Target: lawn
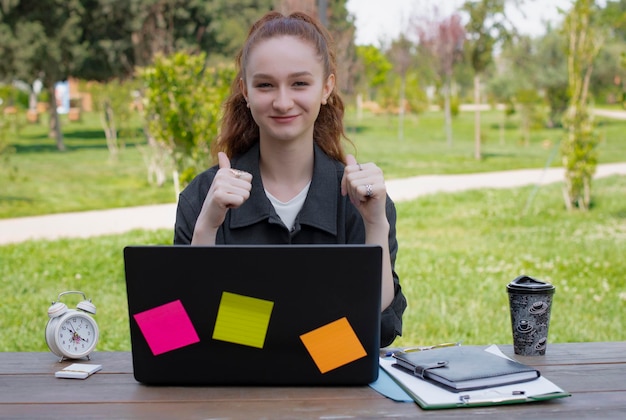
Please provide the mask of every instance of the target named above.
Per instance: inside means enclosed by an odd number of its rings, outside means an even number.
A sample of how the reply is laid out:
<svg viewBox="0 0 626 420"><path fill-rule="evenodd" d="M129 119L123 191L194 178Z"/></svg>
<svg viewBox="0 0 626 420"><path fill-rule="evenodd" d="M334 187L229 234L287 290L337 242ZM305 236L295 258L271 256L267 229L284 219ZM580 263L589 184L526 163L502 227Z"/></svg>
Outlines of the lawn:
<svg viewBox="0 0 626 420"><path fill-rule="evenodd" d="M63 121L63 130L68 151L62 153L57 151L53 140L48 138L45 124L22 126L17 134L13 131L6 133L16 151L10 158L9 165L0 166L0 218L5 218L170 202L176 201L171 181L160 188L148 184L146 168L136 145L145 143L139 128L141 124L136 120L135 135L125 139L126 146L117 161L110 160L103 132L95 115L87 113L79 123ZM452 147L448 147L444 134L442 114L434 111L405 118L403 139L398 139L398 119L394 116L374 116L368 113L359 121L351 111L346 116L346 133L357 149L348 144L346 150L355 153L359 161L374 161L382 168L387 179L399 178L424 174L440 174L482 172L509 169L555 166L560 164L556 147L563 132L559 129L533 130L530 145L523 145L516 118L509 119L502 139L499 124L502 116L500 111L482 113L483 139L483 159L477 160L473 158L474 142L473 113L461 113L453 122L454 139ZM603 140L599 148L601 163L626 161L626 141L622 134L626 129L626 121L613 121L601 119L597 131ZM8 167L17 169L9 172Z"/></svg>
<svg viewBox="0 0 626 420"><path fill-rule="evenodd" d="M626 298L626 260L623 256L626 250L626 177L612 177L593 181L593 208L589 213L567 212L563 207L560 184L495 191L491 189L425 196L412 201L397 203L399 252L397 268L409 305L404 320L404 335L395 344L429 344L452 341L468 344L507 343L511 341L506 284L522 273L555 283L556 291L550 329L550 342L625 340ZM83 290L99 309L95 317L101 328L100 350L129 350L128 325L121 249L128 244L169 244L173 236L170 230L132 232L94 238L51 241L36 241L0 246L0 281L5 300L0 307L0 351L46 351L43 333L47 320L46 309L59 293L66 290ZM69 202L74 210L90 208L86 200L74 197L78 188L95 189L102 198L99 207L173 201L168 187L161 195L144 191L153 188L142 184L141 159L129 145L118 163L108 162L106 149L94 133L91 139L67 136L69 151L61 154L51 149L47 138L17 140L18 151L10 160L19 167L16 181L4 181L0 190L0 205L11 215L17 205L6 196L21 196L47 204L52 211L65 211ZM547 136L559 137L556 129L535 136L529 147L520 145L512 128L504 145L488 139L484 147L486 158L481 161L472 160L471 116L462 114L453 148L447 147L435 114L411 118L403 141L395 139L395 121L386 117L371 117L349 125L361 160L377 160L390 179L423 173L472 172L507 168L544 166L554 150ZM626 126L625 122L606 122L599 128L605 136L600 155L601 162L626 161L626 140L619 134ZM65 173L38 193L30 189L58 172ZM485 117L487 139L497 135L497 128L490 128L489 118L498 121L496 114ZM532 206L524 212L529 196L533 196ZM22 143L29 142L40 144L27 149ZM47 162L48 177L40 172ZM4 187L17 185L9 194ZM107 165L115 166L115 170L104 171ZM467 128L460 124L467 117ZM137 188L127 187L137 181Z"/></svg>

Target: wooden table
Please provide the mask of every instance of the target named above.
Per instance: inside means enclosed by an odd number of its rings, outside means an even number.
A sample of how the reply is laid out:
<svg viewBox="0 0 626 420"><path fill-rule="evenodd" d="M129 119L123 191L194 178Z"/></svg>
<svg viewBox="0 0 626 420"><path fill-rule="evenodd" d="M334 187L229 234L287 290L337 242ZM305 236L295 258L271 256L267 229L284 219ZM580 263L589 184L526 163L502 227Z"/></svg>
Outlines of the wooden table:
<svg viewBox="0 0 626 420"><path fill-rule="evenodd" d="M571 397L549 401L505 406L424 411L415 403L399 403L385 398L369 387L163 387L146 386L136 382L132 374L131 355L127 352L96 352L90 362L103 364L103 370L84 380L54 378L54 372L71 362L60 362L51 353L0 353L0 418L57 419L82 418L132 419L136 418L159 419L286 419L413 418L423 417L440 418L465 418L471 415L484 417L513 419L554 418L570 419L591 418L595 419L624 418L626 414L626 342L584 343L550 344L546 357L522 357L514 356L510 345L498 346L504 353L522 362L539 368L543 375L570 393Z"/></svg>

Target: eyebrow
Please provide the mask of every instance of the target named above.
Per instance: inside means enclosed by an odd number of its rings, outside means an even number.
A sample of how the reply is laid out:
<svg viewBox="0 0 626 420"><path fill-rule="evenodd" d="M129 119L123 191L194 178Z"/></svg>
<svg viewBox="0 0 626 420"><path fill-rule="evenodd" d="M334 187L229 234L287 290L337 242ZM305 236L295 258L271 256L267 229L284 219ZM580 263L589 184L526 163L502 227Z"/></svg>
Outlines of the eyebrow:
<svg viewBox="0 0 626 420"><path fill-rule="evenodd" d="M312 73L308 71L302 71L298 72L292 73L287 76L290 78L295 78L308 76L309 77L313 77ZM259 73L252 76L253 79L270 79L274 78L273 76L269 74Z"/></svg>

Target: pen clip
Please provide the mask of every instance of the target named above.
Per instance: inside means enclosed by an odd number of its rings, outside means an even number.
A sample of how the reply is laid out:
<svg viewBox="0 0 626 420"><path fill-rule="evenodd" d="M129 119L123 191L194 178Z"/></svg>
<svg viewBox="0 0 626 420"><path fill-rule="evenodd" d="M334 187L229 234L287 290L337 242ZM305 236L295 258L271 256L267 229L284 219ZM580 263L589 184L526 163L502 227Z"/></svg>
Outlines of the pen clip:
<svg viewBox="0 0 626 420"><path fill-rule="evenodd" d="M522 400L526 399L525 391L513 391L509 394L506 394L498 392L495 392L495 395L490 396L484 395L480 395L480 398L476 398L476 395L473 399L469 394L464 394L459 396L460 402L465 405L487 403L495 403L507 401Z"/></svg>

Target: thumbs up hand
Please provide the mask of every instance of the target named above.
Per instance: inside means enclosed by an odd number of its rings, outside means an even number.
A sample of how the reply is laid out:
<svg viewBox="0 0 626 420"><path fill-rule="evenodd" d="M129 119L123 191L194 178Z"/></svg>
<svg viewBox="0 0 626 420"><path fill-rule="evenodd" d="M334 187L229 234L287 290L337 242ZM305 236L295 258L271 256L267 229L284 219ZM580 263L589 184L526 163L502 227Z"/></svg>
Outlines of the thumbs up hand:
<svg viewBox="0 0 626 420"><path fill-rule="evenodd" d="M193 233L192 244L204 244L209 245L215 243L215 234L224 221L227 213L229 209L240 207L250 196L252 176L250 173L232 168L228 156L222 152L218 152L218 159L219 168L214 178L210 188L206 196Z"/></svg>
<svg viewBox="0 0 626 420"><path fill-rule="evenodd" d="M386 197L386 187L382 171L375 163L367 163L359 164L353 155L348 154L346 158L346 164L342 180L341 187L342 195L348 195L351 201L356 207L363 218L364 222L374 224L382 221L386 221L385 209Z"/></svg>

